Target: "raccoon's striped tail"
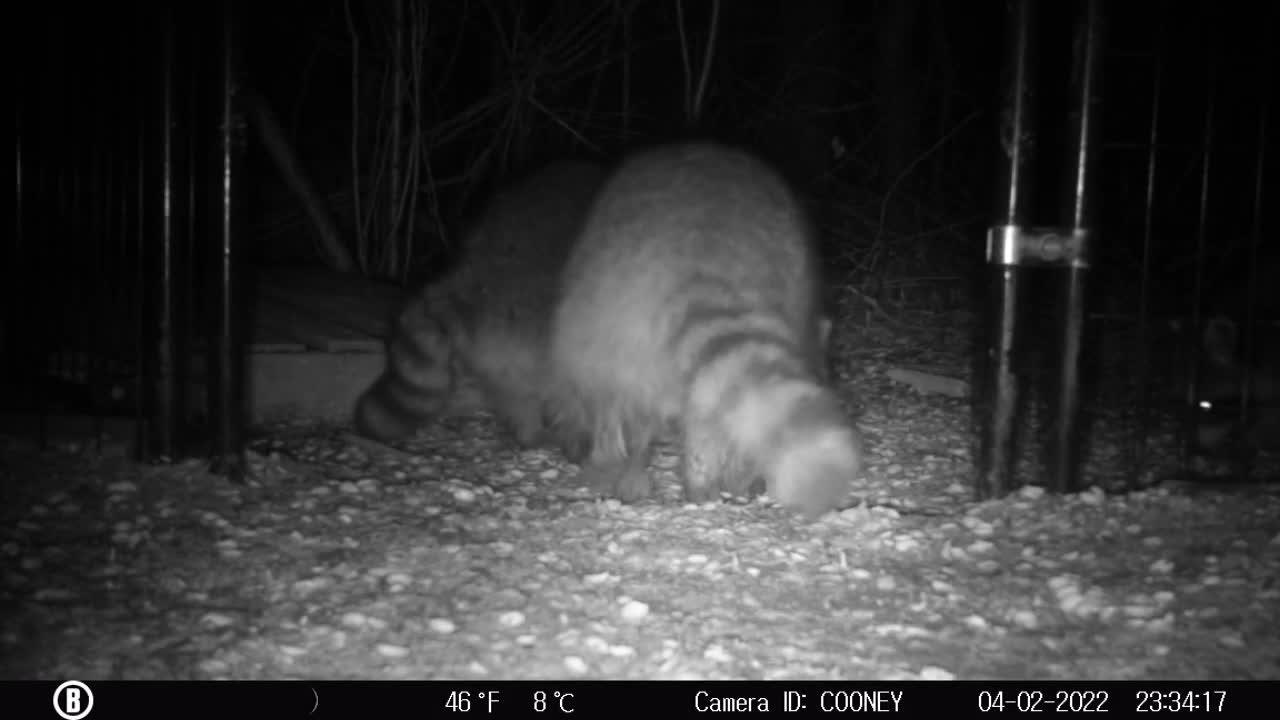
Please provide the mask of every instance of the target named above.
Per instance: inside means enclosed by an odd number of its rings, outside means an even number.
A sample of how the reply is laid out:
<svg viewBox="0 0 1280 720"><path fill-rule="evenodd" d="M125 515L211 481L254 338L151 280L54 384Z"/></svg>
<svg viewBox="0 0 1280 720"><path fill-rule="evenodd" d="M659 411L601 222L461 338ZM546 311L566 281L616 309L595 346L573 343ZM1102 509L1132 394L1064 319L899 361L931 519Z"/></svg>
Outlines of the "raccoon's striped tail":
<svg viewBox="0 0 1280 720"><path fill-rule="evenodd" d="M834 394L817 380L818 374L782 336L723 333L704 344L701 361L689 377L687 403L684 414L686 494L694 501L709 499L722 489L739 494L761 478L769 495L779 503L812 519L839 505L847 496L850 485L860 470L862 450L858 436Z"/></svg>
<svg viewBox="0 0 1280 720"><path fill-rule="evenodd" d="M386 366L383 372L357 402L354 415L354 423L358 433L383 442L403 439L412 436L426 420L445 411L449 404L457 373L451 326L447 315L434 315L427 313L426 298L416 297L407 304L397 318L385 351Z"/></svg>

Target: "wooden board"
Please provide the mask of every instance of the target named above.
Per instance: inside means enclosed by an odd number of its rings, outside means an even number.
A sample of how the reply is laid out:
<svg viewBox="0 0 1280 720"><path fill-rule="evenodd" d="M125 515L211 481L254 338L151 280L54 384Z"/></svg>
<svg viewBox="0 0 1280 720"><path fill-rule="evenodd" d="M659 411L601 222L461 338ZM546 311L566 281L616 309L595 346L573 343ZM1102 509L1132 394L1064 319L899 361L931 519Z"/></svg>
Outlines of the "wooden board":
<svg viewBox="0 0 1280 720"><path fill-rule="evenodd" d="M401 295L397 288L376 284L353 276L314 270L284 271L274 270L260 277L254 311L254 350L261 352L271 348L297 347L326 352L377 352L381 350L391 310Z"/></svg>

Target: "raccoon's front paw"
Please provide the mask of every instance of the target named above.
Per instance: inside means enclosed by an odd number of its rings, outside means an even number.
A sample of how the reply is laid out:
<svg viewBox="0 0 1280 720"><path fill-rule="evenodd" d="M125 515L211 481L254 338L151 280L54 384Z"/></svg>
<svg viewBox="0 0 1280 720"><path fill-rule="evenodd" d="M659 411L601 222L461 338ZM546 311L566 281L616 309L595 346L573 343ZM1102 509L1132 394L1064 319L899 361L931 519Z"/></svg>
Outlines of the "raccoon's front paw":
<svg viewBox="0 0 1280 720"><path fill-rule="evenodd" d="M586 433L579 433L558 431L554 442L568 461L574 464L583 465L592 448L592 437Z"/></svg>
<svg viewBox="0 0 1280 720"><path fill-rule="evenodd" d="M604 496L614 497L625 503L633 503L650 495L652 488L652 482L645 468L623 461L606 463L589 463L584 466L579 477L581 481L595 488L598 493Z"/></svg>
<svg viewBox="0 0 1280 720"><path fill-rule="evenodd" d="M653 486L652 479L645 468L630 464L617 479L614 495L621 501L625 503L632 503L648 497L652 492Z"/></svg>
<svg viewBox="0 0 1280 720"><path fill-rule="evenodd" d="M716 482L704 478L694 482L686 482L684 487L686 499L690 502L702 503L720 499L721 495L726 494L734 497L751 499L759 495L765 494L767 490L764 478L758 475L735 473Z"/></svg>
<svg viewBox="0 0 1280 720"><path fill-rule="evenodd" d="M721 479L719 491L734 497L749 499L767 493L767 488L765 478L759 474L750 472L740 468L725 474Z"/></svg>
<svg viewBox="0 0 1280 720"><path fill-rule="evenodd" d="M580 463L581 469L577 479L580 485L591 487L594 491L601 495L612 496L617 480L622 470L622 464L613 462L607 463L594 463L585 461Z"/></svg>
<svg viewBox="0 0 1280 720"><path fill-rule="evenodd" d="M684 493L686 501L699 504L709 502L713 500L718 500L720 495L720 488L712 483L698 482L689 482L687 478L684 487Z"/></svg>
<svg viewBox="0 0 1280 720"><path fill-rule="evenodd" d="M541 447L548 441L543 429L540 425L520 423L512 423L508 429L518 447L524 451Z"/></svg>

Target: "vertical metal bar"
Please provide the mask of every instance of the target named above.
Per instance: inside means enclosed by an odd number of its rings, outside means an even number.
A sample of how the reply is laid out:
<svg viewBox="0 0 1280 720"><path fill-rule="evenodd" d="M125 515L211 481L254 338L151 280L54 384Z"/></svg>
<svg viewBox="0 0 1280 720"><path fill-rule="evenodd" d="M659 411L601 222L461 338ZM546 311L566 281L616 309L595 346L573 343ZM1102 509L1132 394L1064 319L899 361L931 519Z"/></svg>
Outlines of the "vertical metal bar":
<svg viewBox="0 0 1280 720"><path fill-rule="evenodd" d="M173 156L174 94L173 75L174 53L174 22L172 6L166 6L162 20L163 54L161 62L162 103L161 112L162 131L161 136L161 203L159 240L159 257L156 312L156 385L153 444L155 453L169 457L176 456L177 400L178 389L175 358L177 350L174 328L175 304L174 287L174 184Z"/></svg>
<svg viewBox="0 0 1280 720"><path fill-rule="evenodd" d="M1194 340L1198 343L1203 332L1203 316L1204 270L1206 250L1207 226L1210 203L1211 175L1214 145L1213 141L1216 106L1216 80L1218 56L1218 47L1215 29L1211 25L1207 47L1207 70L1201 154L1201 182L1195 243L1195 265L1190 326L1192 330ZM1199 396L1199 387L1202 353L1189 353L1187 396L1184 405L1185 421L1183 425L1182 462L1184 470L1189 467L1198 416L1196 401Z"/></svg>
<svg viewBox="0 0 1280 720"><path fill-rule="evenodd" d="M1036 20L1036 4L1028 0L1014 0L1006 19L1007 48L1005 62L1006 79L1003 90L1005 94L1001 125L1001 143L1008 161L1004 167L1006 175L1002 178L1003 200L998 208L998 221L1008 224L1026 223L1031 209L1034 186L1032 174L1037 137L1034 124L1036 107L1035 77L1036 59L1033 48L1037 45Z"/></svg>
<svg viewBox="0 0 1280 720"><path fill-rule="evenodd" d="M29 315L18 311L20 298L32 303L41 303L43 299L38 293L32 272L18 273L16 263L12 269L17 277L13 306L13 316L21 334L16 338L23 346L23 369L31 374L21 379L39 383L31 394L32 406L28 408L38 416L37 431L39 447L45 449L49 444L49 422L44 409L48 359L43 353L44 349L42 342L43 328ZM33 124L29 127L20 126L30 141L25 158L29 157L34 173L28 175L30 185L18 187L27 190L23 199L30 203L34 212L28 220L24 212L24 231L37 238L48 232L52 223L50 210L59 196L55 183L50 176L50 165L57 161L56 154L40 151L46 132L43 127ZM33 60L39 69L38 83L32 85L30 79L19 74L26 84L27 95L24 100L38 107L41 89L49 86L55 75L55 64L47 61L41 52L35 51ZM40 267L40 253L35 243L28 244L21 234L23 241L18 247L23 267ZM34 31L40 33L40 46L48 52L49 28L46 20ZM45 323L51 322L54 312L45 312ZM18 347L10 348L10 354L16 354Z"/></svg>
<svg viewBox="0 0 1280 720"><path fill-rule="evenodd" d="M1250 234L1250 257L1247 284L1247 295L1242 352L1242 359L1246 367L1257 367L1259 336L1264 330L1258 318L1258 307L1260 300L1260 271L1263 236L1262 229L1263 197L1269 116L1272 93L1264 90L1259 98L1255 173ZM1261 88L1271 88L1274 76L1274 7L1271 21L1267 23L1260 33L1260 52L1263 67ZM1241 429L1250 427L1254 408L1257 378L1255 373L1248 373L1243 384L1239 421ZM1248 477L1251 468L1245 466L1243 477Z"/></svg>
<svg viewBox="0 0 1280 720"><path fill-rule="evenodd" d="M1146 459L1148 429L1150 418L1150 338L1149 313L1155 193L1159 152L1159 123L1164 61L1166 25L1162 21L1157 33L1154 51L1154 60L1147 154L1147 168L1145 188L1138 321L1138 357L1137 380L1139 399L1136 431L1132 445L1130 487L1137 487L1141 480L1140 476Z"/></svg>
<svg viewBox="0 0 1280 720"><path fill-rule="evenodd" d="M19 81L17 99L13 106L15 124L13 177L15 181L12 239L1 256L0 267L4 267L4 305L0 319L0 371L5 379L0 381L0 387L18 394L17 384L26 379L20 375L29 371L28 352L18 350L20 339L27 325L21 318L19 311L22 285L18 268L26 265L24 211L29 198L26 182L28 174L24 153L27 140L25 133L23 108L29 97L26 83ZM3 398L14 408L0 407L0 410L18 409L15 396ZM24 412L29 408L21 407Z"/></svg>
<svg viewBox="0 0 1280 720"><path fill-rule="evenodd" d="M212 88L216 85L216 64L207 61L216 54L217 34L202 31L203 19L193 22L187 18L185 29L194 50L187 53L187 92L185 107L187 121L185 182L188 213L181 248L185 254L181 284L195 290L186 294L181 310L191 353L180 360L191 363L192 376L200 379L187 387L193 390L191 401L199 404L200 416L199 437L189 437L207 453L214 448L217 412L215 358L217 335L214 322L214 302L217 289L214 273L206 272L217 256L215 238L206 231L216 225L217 205L203 189L217 177L217 160L205 152L214 125L211 101L217 93L193 89ZM203 390L198 399L194 391L196 386Z"/></svg>
<svg viewBox="0 0 1280 720"><path fill-rule="evenodd" d="M1090 244L1096 240L1092 233L1096 212L1093 189L1096 172L1098 116L1101 99L1101 56L1104 45L1105 25L1099 0L1085 0L1083 17L1078 21L1072 71L1076 106L1071 118L1072 156L1069 201L1071 227ZM1073 492L1079 488L1080 364L1085 316L1085 301L1089 264L1087 247L1085 255L1067 268L1062 290L1061 305L1063 321L1055 414L1049 440L1049 486L1058 493Z"/></svg>
<svg viewBox="0 0 1280 720"><path fill-rule="evenodd" d="M391 95L390 102L391 113L388 145L392 149L390 161L388 189L385 193L388 231L386 235L388 242L382 245L375 261L377 270L392 276L399 274L401 259L399 255L400 239L404 231L401 219L402 205L400 199L405 192L403 176L405 167L402 157L405 127L404 119L405 69L410 63L406 62L405 39L405 9L403 0L392 0L392 38L390 84Z"/></svg>
<svg viewBox="0 0 1280 720"><path fill-rule="evenodd" d="M1005 494L1013 487L1012 476L1015 452L1016 420L1020 389L1014 361L1020 269L1013 265L1003 263L992 242L988 243L988 319L979 362L979 387L974 397L981 437L974 491L977 498L982 499ZM1032 181L1031 172L1035 142L1033 121L1035 101L1034 72L1034 1L1017 0L1006 7L1006 42L1000 139L1006 159L1001 186L1003 196L997 209L997 223L1008 226L1024 224L1031 207Z"/></svg>
<svg viewBox="0 0 1280 720"><path fill-rule="evenodd" d="M134 36L134 63L133 74L138 100L134 122L138 133L136 221L132 259L135 281L121 309L123 315L130 320L134 337L131 366L134 419L134 451L137 458L150 457L150 434L153 423L149 413L147 378L151 374L149 366L151 344L148 340L151 330L148 323L147 302L149 280L147 248L148 212L148 151L147 142L151 135L149 124L152 94L151 76L147 71L146 53L154 48L144 44L146 39L154 35L146 24L148 15L139 13L133 26Z"/></svg>
<svg viewBox="0 0 1280 720"><path fill-rule="evenodd" d="M217 333L217 447L213 470L227 476L232 482L243 483L245 475L245 460L242 442L243 375L241 366L243 355L240 341L239 286L240 259L237 251L240 172L245 141L245 123L241 112L238 46L236 1L229 0L223 4L221 44L220 181L221 220L220 225L218 275L217 282L219 295Z"/></svg>
<svg viewBox="0 0 1280 720"><path fill-rule="evenodd" d="M185 221L178 246L178 287L183 291L176 308L177 372L180 378L183 432L178 441L184 452L189 451L192 439L206 443L213 426L209 419L213 410L206 392L202 401L196 399L194 378L198 367L201 373L200 379L206 389L209 384L208 351L202 354L198 365L195 352L198 337L203 340L207 349L210 343L203 298L209 294L203 291L208 276L197 272L202 260L197 230L199 213L208 209L197 203L197 171L206 168L198 155L199 141L206 126L200 122L199 101L203 94L195 89L201 87L203 51L188 48L183 55L187 80L183 108L183 133L184 165L181 175L184 189ZM193 438L186 430L197 406L203 413L198 438ZM185 37L191 38L194 46L201 34L185 22L181 27Z"/></svg>
<svg viewBox="0 0 1280 720"><path fill-rule="evenodd" d="M84 268L92 278L93 291L88 310L80 319L80 323L91 323L99 329L98 342L84 349L90 392L96 450L101 454L105 423L104 414L110 410L107 384L111 381L111 364L121 345L128 343L130 327L124 321L128 300L121 298L137 280L129 277L124 259L129 230L131 169L130 149L141 155L143 140L141 131L131 137L128 114L122 117L116 108L107 137L99 137L99 155L102 159L100 173L92 177L89 190L96 197L119 197L118 214L113 216L111 203L107 203L94 240L108 259L104 265ZM108 77L99 76L99 100L105 107L110 102L105 87L127 98L130 89L122 78L130 77L132 71L123 44L112 45L119 35L111 34L97 40L101 50L116 59ZM112 190L105 186L112 184L111 171L118 167L121 175L118 189ZM95 68L94 73L103 73L103 68Z"/></svg>

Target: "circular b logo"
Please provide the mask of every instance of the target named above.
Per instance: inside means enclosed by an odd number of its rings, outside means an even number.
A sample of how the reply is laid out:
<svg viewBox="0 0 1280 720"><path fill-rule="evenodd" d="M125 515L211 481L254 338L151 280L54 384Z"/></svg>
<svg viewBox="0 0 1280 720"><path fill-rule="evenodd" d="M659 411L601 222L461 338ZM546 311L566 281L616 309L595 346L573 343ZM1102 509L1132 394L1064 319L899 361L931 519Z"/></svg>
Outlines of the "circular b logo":
<svg viewBox="0 0 1280 720"><path fill-rule="evenodd" d="M94 699L92 691L82 682L69 680L58 686L53 695L53 707L56 713L65 720L80 720L88 716L93 707Z"/></svg>

